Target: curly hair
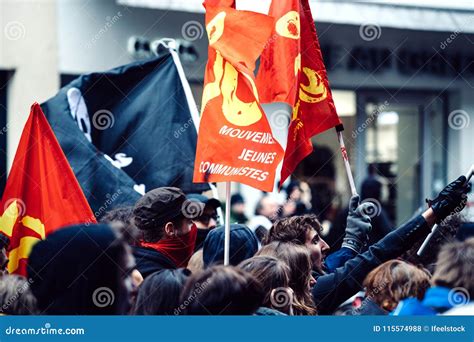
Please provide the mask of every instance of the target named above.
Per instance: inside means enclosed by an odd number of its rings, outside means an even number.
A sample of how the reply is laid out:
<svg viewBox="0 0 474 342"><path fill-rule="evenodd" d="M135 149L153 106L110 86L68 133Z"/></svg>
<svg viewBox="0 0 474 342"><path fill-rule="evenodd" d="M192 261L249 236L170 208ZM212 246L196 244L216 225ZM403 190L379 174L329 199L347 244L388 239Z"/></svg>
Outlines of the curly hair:
<svg viewBox="0 0 474 342"><path fill-rule="evenodd" d="M275 241L292 243L300 245L304 245L306 241L308 231L313 229L319 234L321 231L321 225L315 214L307 214L305 215L295 216L282 219L275 222L269 231L263 242L264 245L268 244Z"/></svg>

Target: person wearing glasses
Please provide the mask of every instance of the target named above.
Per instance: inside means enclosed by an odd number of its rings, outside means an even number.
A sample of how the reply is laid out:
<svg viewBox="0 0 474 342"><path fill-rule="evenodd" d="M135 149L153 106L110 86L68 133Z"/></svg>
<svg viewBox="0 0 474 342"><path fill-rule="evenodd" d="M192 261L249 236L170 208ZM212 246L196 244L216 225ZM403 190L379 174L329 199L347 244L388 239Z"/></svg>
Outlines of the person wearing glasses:
<svg viewBox="0 0 474 342"><path fill-rule="evenodd" d="M195 247L195 251L197 251L203 247L204 240L205 240L209 232L213 229L218 225L219 217L216 210L222 206L219 200L214 198L209 198L203 195L199 194L188 194L187 199L191 201L195 201L204 204L204 208L202 211L201 215L193 219L193 221L198 229L197 237Z"/></svg>

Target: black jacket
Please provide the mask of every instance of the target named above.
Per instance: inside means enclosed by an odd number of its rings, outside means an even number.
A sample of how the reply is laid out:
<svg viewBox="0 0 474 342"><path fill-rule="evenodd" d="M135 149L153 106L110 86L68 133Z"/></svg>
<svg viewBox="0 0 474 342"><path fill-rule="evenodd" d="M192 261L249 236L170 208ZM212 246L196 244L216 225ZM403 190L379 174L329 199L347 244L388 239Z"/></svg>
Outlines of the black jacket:
<svg viewBox="0 0 474 342"><path fill-rule="evenodd" d="M135 259L136 263L136 267L143 277L145 278L152 273L164 269L177 269L176 264L168 258L157 250L150 248L138 247L133 247L133 252Z"/></svg>
<svg viewBox="0 0 474 342"><path fill-rule="evenodd" d="M424 218L420 215L412 219L405 224L390 233L369 248L369 250L347 261L343 266L338 268L331 273L317 276L316 283L312 290L313 298L320 314L331 314L339 305L362 289L362 285L363 281L369 272L381 264L391 259L396 258L409 249L415 243L429 234L430 230Z"/></svg>

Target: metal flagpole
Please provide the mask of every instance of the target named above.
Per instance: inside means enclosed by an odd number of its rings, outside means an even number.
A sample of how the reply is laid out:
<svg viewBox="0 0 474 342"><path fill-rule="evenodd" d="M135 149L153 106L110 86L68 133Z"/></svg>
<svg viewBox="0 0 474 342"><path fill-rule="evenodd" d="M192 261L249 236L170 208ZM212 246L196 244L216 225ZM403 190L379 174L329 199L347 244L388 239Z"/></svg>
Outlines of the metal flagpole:
<svg viewBox="0 0 474 342"><path fill-rule="evenodd" d="M417 255L420 256L424 253L424 251L428 245L432 237L439 228L440 227L436 224L435 224L432 229L432 230L428 236L427 236L417 252ZM466 179L466 184L469 183L470 180L474 173L474 165L471 165L471 167L467 174L465 175L467 180Z"/></svg>
<svg viewBox="0 0 474 342"><path fill-rule="evenodd" d="M225 216L225 231L224 252L224 265L229 265L230 243L230 214L231 200L230 202L231 196L231 182L226 182L226 195Z"/></svg>
<svg viewBox="0 0 474 342"><path fill-rule="evenodd" d="M335 127L337 134L338 139L345 167L346 172L350 186L352 196L357 195L357 191L355 185L348 157L346 148L344 142L342 132L344 128L342 124Z"/></svg>

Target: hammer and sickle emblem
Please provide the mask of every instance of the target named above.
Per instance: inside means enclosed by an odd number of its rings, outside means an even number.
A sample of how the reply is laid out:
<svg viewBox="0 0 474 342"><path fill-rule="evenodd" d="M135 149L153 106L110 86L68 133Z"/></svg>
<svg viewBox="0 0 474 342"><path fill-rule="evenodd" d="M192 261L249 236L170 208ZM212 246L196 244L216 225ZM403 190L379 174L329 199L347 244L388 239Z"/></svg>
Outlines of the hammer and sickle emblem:
<svg viewBox="0 0 474 342"><path fill-rule="evenodd" d="M222 105L222 111L226 119L232 124L239 126L248 126L253 124L261 119L262 113L258 105L257 101L245 102L238 98L237 93L239 74L238 70L230 63L224 60L219 51L216 51L216 57L213 66L214 81L206 84L203 91L203 95L201 116L208 102L214 98L222 96L223 100ZM208 32L210 45L213 44L223 35L225 12L219 12L208 24L206 28ZM250 84L253 95L258 101L258 92L254 81L248 74L240 73Z"/></svg>
<svg viewBox="0 0 474 342"><path fill-rule="evenodd" d="M302 101L309 103L317 103L322 101L327 98L327 89L322 79L321 75L317 72L307 67L303 67L303 72L306 76L309 81L309 86L302 83L300 84L299 97Z"/></svg>
<svg viewBox="0 0 474 342"><path fill-rule="evenodd" d="M28 257L34 245L40 240L45 238L45 228L43 223L39 219L28 216L19 217L20 213L15 199L6 209L0 219L0 231L10 237L12 236L14 227L17 221L19 220L23 226L30 229L38 234L41 238L33 236L25 236L20 239L19 246L9 251L9 258L8 269L9 273L13 273L18 268L20 260Z"/></svg>
<svg viewBox="0 0 474 342"><path fill-rule="evenodd" d="M298 11L290 11L278 19L275 25L275 29L277 33L281 36L295 40L300 38L300 17Z"/></svg>

